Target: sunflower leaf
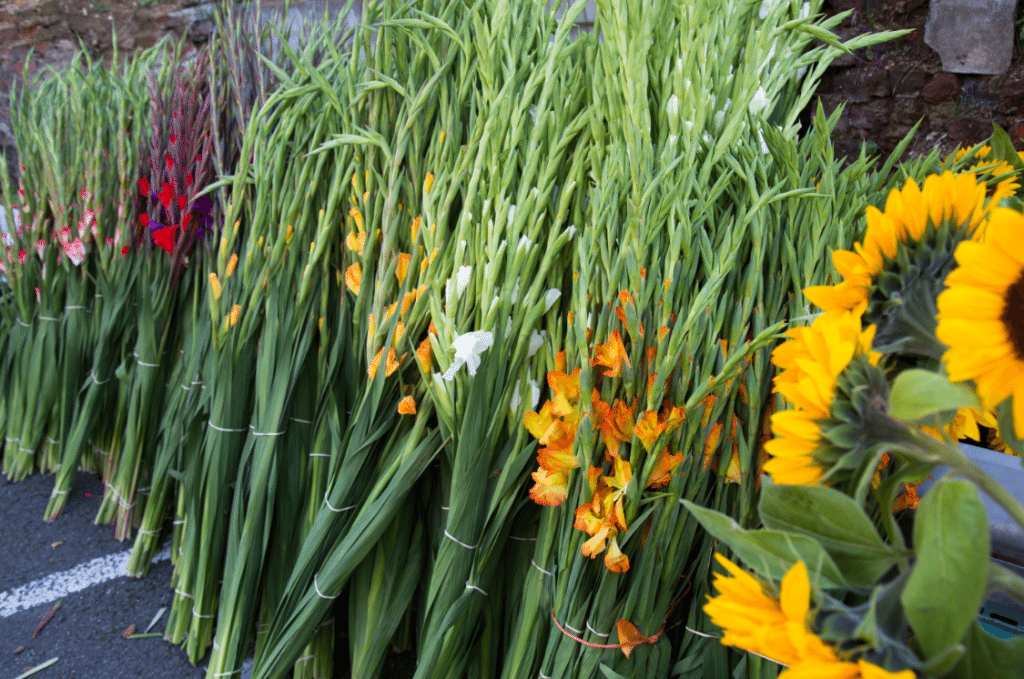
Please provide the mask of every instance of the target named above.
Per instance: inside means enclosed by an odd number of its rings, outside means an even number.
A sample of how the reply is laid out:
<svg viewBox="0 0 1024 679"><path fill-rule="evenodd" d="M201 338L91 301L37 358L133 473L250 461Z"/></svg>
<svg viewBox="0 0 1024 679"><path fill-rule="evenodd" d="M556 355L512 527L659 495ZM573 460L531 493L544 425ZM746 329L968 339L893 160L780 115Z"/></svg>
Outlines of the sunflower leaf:
<svg viewBox="0 0 1024 679"><path fill-rule="evenodd" d="M976 487L967 480L942 480L936 483L922 499L914 520L913 543L917 553L917 560L900 599L917 640L928 661L943 653L951 645L961 642L974 620L984 597L990 544L987 514ZM957 596L943 596L948 592L955 592Z"/></svg>
<svg viewBox="0 0 1024 679"><path fill-rule="evenodd" d="M778 582L797 561L805 562L812 585L828 589L839 589L847 587L844 576L826 550L811 537L778 530L745 530L729 516L681 499L680 503L693 513L703 528L714 537L724 542L749 566L757 568L759 573Z"/></svg>
<svg viewBox="0 0 1024 679"><path fill-rule="evenodd" d="M922 369L910 369L902 372L894 380L890 394L889 413L892 417L909 422L923 422L931 426L930 416L946 411L955 410L962 407L981 408L977 397L970 388L963 384L950 382L945 375Z"/></svg>
<svg viewBox="0 0 1024 679"><path fill-rule="evenodd" d="M765 528L802 534L815 539L834 559L849 584L856 586L870 587L899 560L898 553L880 538L870 519L854 499L833 488L823 487L773 484L769 479L764 479L759 504L759 513Z"/></svg>

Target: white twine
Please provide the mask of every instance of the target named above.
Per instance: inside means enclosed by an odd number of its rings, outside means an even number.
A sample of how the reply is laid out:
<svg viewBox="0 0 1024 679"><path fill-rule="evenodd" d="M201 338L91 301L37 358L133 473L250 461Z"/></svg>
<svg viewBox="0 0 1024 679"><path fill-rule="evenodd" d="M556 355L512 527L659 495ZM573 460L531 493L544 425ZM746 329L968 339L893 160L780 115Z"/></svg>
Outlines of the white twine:
<svg viewBox="0 0 1024 679"><path fill-rule="evenodd" d="M174 589L175 593L179 595L187 598L194 599L194 596L192 595L177 589ZM179 555L181 551L179 547Z"/></svg>
<svg viewBox="0 0 1024 679"><path fill-rule="evenodd" d="M303 662L309 660L315 659L315 655L308 655L300 658L295 661L297 663Z"/></svg>
<svg viewBox="0 0 1024 679"><path fill-rule="evenodd" d="M180 519L182 520L177 520L173 521L172 525L176 525L183 524L185 523L185 519Z"/></svg>
<svg viewBox="0 0 1024 679"><path fill-rule="evenodd" d="M469 584L468 580L466 584L466 589L470 589L475 590L481 593L485 596L489 595L483 590L475 586Z"/></svg>
<svg viewBox="0 0 1024 679"><path fill-rule="evenodd" d="M221 428L217 426L212 424L212 422L208 421L208 425L216 430L221 432L230 433L247 432L249 428L237 429L229 429Z"/></svg>
<svg viewBox="0 0 1024 679"><path fill-rule="evenodd" d="M136 531L141 534L148 535L159 535L160 530L154 531L148 531L139 529L141 530Z"/></svg>
<svg viewBox="0 0 1024 679"><path fill-rule="evenodd" d="M583 631L582 630L578 630L570 625L566 622L562 624L567 628L574 632L578 635L582 635Z"/></svg>
<svg viewBox="0 0 1024 679"><path fill-rule="evenodd" d="M242 672L242 669L241 669L230 672L216 673L212 676L216 677L220 677L231 676L235 674L238 674Z"/></svg>
<svg viewBox="0 0 1024 679"><path fill-rule="evenodd" d="M552 575L552 573L542 568L532 559L531 560L531 564L538 570L544 574L550 576Z"/></svg>
<svg viewBox="0 0 1024 679"><path fill-rule="evenodd" d="M156 364L144 362L140 360L137 360L137 365L141 366L150 367L159 367L159 364Z"/></svg>
<svg viewBox="0 0 1024 679"><path fill-rule="evenodd" d="M33 453L34 451L30 449L26 449L22 447L19 444L19 449L21 452L28 453Z"/></svg>
<svg viewBox="0 0 1024 679"><path fill-rule="evenodd" d="M97 298L101 298L104 296L100 293L95 293L94 297Z"/></svg>
<svg viewBox="0 0 1024 679"><path fill-rule="evenodd" d="M142 493L147 493L152 489L149 487L145 487L143 488L139 488L137 492Z"/></svg>
<svg viewBox="0 0 1024 679"><path fill-rule="evenodd" d="M317 594L322 598L330 600L336 599L340 595L330 596L323 595L320 591L318 587L317 578L318 574L314 574L314 588Z"/></svg>
<svg viewBox="0 0 1024 679"><path fill-rule="evenodd" d="M520 541L536 541L536 538L528 538L512 536L509 536L509 539Z"/></svg>
<svg viewBox="0 0 1024 679"><path fill-rule="evenodd" d="M54 440L48 436L47 435L46 440L46 441L51 444L58 444L61 442L58 440Z"/></svg>
<svg viewBox="0 0 1024 679"><path fill-rule="evenodd" d="M257 436L278 436L282 435L287 432L281 431L283 432L268 432L264 433L252 431L252 435ZM251 430L253 428L250 426Z"/></svg>
<svg viewBox="0 0 1024 679"><path fill-rule="evenodd" d="M192 608L192 616L195 617L203 619L212 619L216 616L212 614L208 615L204 615L196 613L194 606Z"/></svg>
<svg viewBox="0 0 1024 679"><path fill-rule="evenodd" d="M59 318L45 317L41 315L37 317L41 320L44 320L54 322L59 322Z"/></svg>
<svg viewBox="0 0 1024 679"><path fill-rule="evenodd" d="M100 385L104 384L110 380L109 376L106 381L105 380L101 382L96 379L92 371L90 371L89 375L95 384Z"/></svg>
<svg viewBox="0 0 1024 679"><path fill-rule="evenodd" d="M293 418L290 418L292 421L304 423L308 424L312 424L312 421L307 420L298 418L291 417Z"/></svg>
<svg viewBox="0 0 1024 679"><path fill-rule="evenodd" d="M6 442L13 442L20 443L20 439L17 438L5 437Z"/></svg>
<svg viewBox="0 0 1024 679"><path fill-rule="evenodd" d="M29 328L32 326L29 324L23 323L20 319L16 319L18 324L23 326L24 327Z"/></svg>
<svg viewBox="0 0 1024 679"><path fill-rule="evenodd" d="M69 494L70 490L63 490L65 491L54 489L51 494L59 494L64 495Z"/></svg>
<svg viewBox="0 0 1024 679"><path fill-rule="evenodd" d="M590 626L589 621L586 621L586 628L591 632L597 636L604 638L610 637L610 633L604 634L598 632Z"/></svg>
<svg viewBox="0 0 1024 679"><path fill-rule="evenodd" d="M551 679L553 678L549 677L541 672L543 671L538 671L538 672L540 679Z"/></svg>
<svg viewBox="0 0 1024 679"><path fill-rule="evenodd" d="M451 508L445 506L441 506L441 508L443 511L447 511Z"/></svg>
<svg viewBox="0 0 1024 679"><path fill-rule="evenodd" d="M76 305L72 305L70 306L66 306L65 309L66 310L80 309L84 310L86 308L83 306Z"/></svg>
<svg viewBox="0 0 1024 679"><path fill-rule="evenodd" d="M338 513L350 510L357 507L359 505L354 505L340 508L336 508L332 506L329 502L328 498L328 494L329 493L325 492L324 501L326 506L332 511Z"/></svg>
<svg viewBox="0 0 1024 679"><path fill-rule="evenodd" d="M311 453L310 452L309 457L325 457L330 458L331 456L330 454L320 453Z"/></svg>
<svg viewBox="0 0 1024 679"><path fill-rule="evenodd" d="M478 545L471 546L461 542L445 530L444 532L445 536L457 544L463 547L471 550L475 550Z"/></svg>

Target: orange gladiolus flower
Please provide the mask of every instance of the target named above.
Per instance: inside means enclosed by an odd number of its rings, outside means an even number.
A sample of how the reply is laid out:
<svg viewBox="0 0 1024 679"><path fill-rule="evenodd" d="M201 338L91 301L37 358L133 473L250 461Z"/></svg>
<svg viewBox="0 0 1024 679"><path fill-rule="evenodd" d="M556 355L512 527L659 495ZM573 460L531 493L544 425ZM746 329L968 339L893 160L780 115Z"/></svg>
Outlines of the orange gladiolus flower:
<svg viewBox="0 0 1024 679"><path fill-rule="evenodd" d="M398 256L398 261L395 272L399 285L402 285L406 276L411 258L411 254L405 253L400 253Z"/></svg>
<svg viewBox="0 0 1024 679"><path fill-rule="evenodd" d="M608 551L605 556L605 566L614 573L623 573L628 571L629 567L629 561L627 556L622 553L617 543L616 537L612 537L609 543Z"/></svg>
<svg viewBox="0 0 1024 679"><path fill-rule="evenodd" d="M600 365L609 368L602 374L607 377L620 377L623 360L629 368L631 365L619 332L616 328L611 334L609 343L595 345L595 356L591 361L592 366Z"/></svg>
<svg viewBox="0 0 1024 679"><path fill-rule="evenodd" d="M536 483L529 493L532 500L538 504L549 506L558 506L567 499L568 485L568 472L562 471L552 471L541 469L532 473L532 477Z"/></svg>
<svg viewBox="0 0 1024 679"><path fill-rule="evenodd" d="M577 368L571 375L557 371L550 371L547 376L549 387L555 395L553 402L553 412L557 415L565 417L573 414L580 399L579 380L581 368Z"/></svg>
<svg viewBox="0 0 1024 679"><path fill-rule="evenodd" d="M666 430L668 424L658 421L658 415L656 411L645 411L633 429L633 433L640 439L646 450L650 451L650 449L659 436Z"/></svg>
<svg viewBox="0 0 1024 679"><path fill-rule="evenodd" d="M659 456L655 467L646 485L646 488L653 489L664 487L670 482L672 474L677 467L681 464L684 458L680 451L675 455L670 455L667 446Z"/></svg>
<svg viewBox="0 0 1024 679"><path fill-rule="evenodd" d="M572 453L571 449L565 449L549 447L540 448L537 458L538 463L542 469L550 471L567 471L577 468L579 465L577 457Z"/></svg>
<svg viewBox="0 0 1024 679"><path fill-rule="evenodd" d="M389 348L387 355L385 370L385 376L391 376L398 368L401 362L407 355L403 354L402 359L396 359L396 353L394 348ZM382 349L375 355L368 368L368 375L373 379L384 355L384 349Z"/></svg>
<svg viewBox="0 0 1024 679"><path fill-rule="evenodd" d="M416 414L416 405L413 397L411 395L405 397L399 402L398 409L399 414Z"/></svg>
<svg viewBox="0 0 1024 679"><path fill-rule="evenodd" d="M597 398L593 399L595 427L601 434L606 447L606 455L617 455L619 444L632 441L634 421L632 409L623 401L617 398L611 406Z"/></svg>
<svg viewBox="0 0 1024 679"><path fill-rule="evenodd" d="M421 342L416 351L417 358L424 373L430 374L432 365L432 355L429 337Z"/></svg>
<svg viewBox="0 0 1024 679"><path fill-rule="evenodd" d="M355 263L345 270L345 281L346 285L354 294L358 295L361 288L361 267L359 263Z"/></svg>
<svg viewBox="0 0 1024 679"><path fill-rule="evenodd" d="M721 435L722 427L722 423L715 423L705 442L704 449L704 459L702 465L702 471L706 470L713 454L718 444Z"/></svg>
<svg viewBox="0 0 1024 679"><path fill-rule="evenodd" d="M366 236L366 231L359 231L357 232L350 232L346 238L346 246L352 251L361 255L365 244Z"/></svg>

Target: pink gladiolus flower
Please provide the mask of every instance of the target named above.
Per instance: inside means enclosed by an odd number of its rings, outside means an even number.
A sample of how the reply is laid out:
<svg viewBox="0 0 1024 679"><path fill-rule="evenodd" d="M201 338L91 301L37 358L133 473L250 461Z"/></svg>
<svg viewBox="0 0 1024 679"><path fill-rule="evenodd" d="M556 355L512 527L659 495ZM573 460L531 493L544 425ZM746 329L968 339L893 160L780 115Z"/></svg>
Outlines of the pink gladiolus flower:
<svg viewBox="0 0 1024 679"><path fill-rule="evenodd" d="M41 303L40 291L38 287L36 287L35 290L36 295L37 299L37 303Z"/></svg>
<svg viewBox="0 0 1024 679"><path fill-rule="evenodd" d="M69 242L71 237L71 229L67 227L63 227L60 231L59 237L62 242Z"/></svg>
<svg viewBox="0 0 1024 679"><path fill-rule="evenodd" d="M46 243L46 240L39 240L36 244L37 253L41 261L43 258L43 254Z"/></svg>
<svg viewBox="0 0 1024 679"><path fill-rule="evenodd" d="M19 263L23 265L26 263L27 249L24 249L19 252L18 259L19 259Z"/></svg>
<svg viewBox="0 0 1024 679"><path fill-rule="evenodd" d="M76 238L72 243L64 245L64 250L75 266L80 265L84 260L86 255L84 245L81 240Z"/></svg>

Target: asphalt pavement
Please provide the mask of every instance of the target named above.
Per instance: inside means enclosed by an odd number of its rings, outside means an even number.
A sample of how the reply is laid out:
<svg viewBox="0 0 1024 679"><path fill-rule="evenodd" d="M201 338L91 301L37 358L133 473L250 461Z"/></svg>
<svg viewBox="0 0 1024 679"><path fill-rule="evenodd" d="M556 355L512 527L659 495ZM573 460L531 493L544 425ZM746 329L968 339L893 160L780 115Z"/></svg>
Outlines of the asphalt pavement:
<svg viewBox="0 0 1024 679"><path fill-rule="evenodd" d="M125 639L122 633L133 624L141 634L163 606L169 608L150 632L164 632L173 595L169 586L172 569L167 546L158 554L148 574L140 580L123 575L133 541L117 542L113 526L93 524L103 496L104 483L94 475L79 471L63 514L50 525L42 520L54 482L54 475L36 475L15 484L0 475L0 679L14 679L25 671L57 657L57 662L31 676L35 679L109 679L133 677L188 679L205 677L205 661L195 668L189 661L185 651L159 637ZM58 600L63 601L54 615L33 640L37 625ZM246 679L251 673L251 661L241 676Z"/></svg>

